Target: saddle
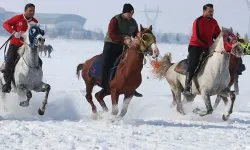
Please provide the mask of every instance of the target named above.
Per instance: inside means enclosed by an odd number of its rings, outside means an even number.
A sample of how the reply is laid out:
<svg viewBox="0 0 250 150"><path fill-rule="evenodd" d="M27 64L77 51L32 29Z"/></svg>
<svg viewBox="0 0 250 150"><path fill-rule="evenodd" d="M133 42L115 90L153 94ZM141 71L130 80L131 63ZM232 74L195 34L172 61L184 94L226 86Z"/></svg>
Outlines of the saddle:
<svg viewBox="0 0 250 150"><path fill-rule="evenodd" d="M199 63L195 70L194 75L195 77L202 69L202 67L203 69L205 65L208 59L208 58L212 56L212 54L207 54L206 52L202 52L202 53L199 59ZM181 60L176 66L174 70L175 71L178 73L182 74L183 75L187 75L188 63L188 57L187 59Z"/></svg>
<svg viewBox="0 0 250 150"><path fill-rule="evenodd" d="M95 78L97 82L98 86L101 86L100 82L101 80L101 75L102 65L101 63L103 58L101 53L100 55L98 55L91 65L89 69L88 75L91 77ZM116 71L118 65L122 57L122 55L120 55L116 60L109 72L109 81L110 81L114 78Z"/></svg>

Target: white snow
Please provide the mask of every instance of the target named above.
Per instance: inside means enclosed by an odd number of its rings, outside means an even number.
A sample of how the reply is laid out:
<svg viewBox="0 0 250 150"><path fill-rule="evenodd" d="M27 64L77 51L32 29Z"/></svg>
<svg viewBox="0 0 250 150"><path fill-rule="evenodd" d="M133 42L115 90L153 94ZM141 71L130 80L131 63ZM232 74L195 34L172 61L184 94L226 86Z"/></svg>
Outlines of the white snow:
<svg viewBox="0 0 250 150"><path fill-rule="evenodd" d="M244 56L243 61L246 65L247 69L239 79L240 95L236 97L234 111L229 120L225 123L221 118L225 107L223 103L209 116L201 117L191 112L196 107L206 109L202 99L198 96L193 104L187 104L184 108L188 115L182 116L173 108L169 107L172 100L169 84L164 80L155 79L151 72L151 67L148 62L143 69L143 82L137 90L143 94L143 98L133 98L129 106L127 115L120 122L112 123L105 118L110 117L109 113L103 115L105 119L99 120L93 120L90 118L91 114L91 107L84 97L85 93L85 85L82 79L78 80L75 74L77 65L82 62L91 57L102 52L103 43L98 41L86 41L58 40L46 39L47 44L51 44L56 49L52 53L52 59L42 56L44 75L44 81L50 84L52 88L49 98L47 108L44 116L39 116L36 110L40 107L45 93L34 93L29 108L20 108L17 96L13 93L8 95L7 99L4 104L8 110L4 112L1 101L0 110L0 149L5 150L87 150L93 149L106 150L116 149L147 150L194 149L218 149L222 150L245 149L250 149L250 121L249 80L250 72L248 68L250 61L250 56ZM172 52L173 60L175 62L186 57L187 51L187 45L172 45L158 44L158 47L162 54L168 52ZM104 100L111 111L110 95ZM100 113L102 110L95 98L93 99ZM0 37L0 43L4 43L7 37ZM121 107L123 96L120 96L119 109ZM0 53L0 60L3 61L3 50ZM101 88L95 87L93 93L97 92ZM212 97L212 102L214 103L215 97Z"/></svg>

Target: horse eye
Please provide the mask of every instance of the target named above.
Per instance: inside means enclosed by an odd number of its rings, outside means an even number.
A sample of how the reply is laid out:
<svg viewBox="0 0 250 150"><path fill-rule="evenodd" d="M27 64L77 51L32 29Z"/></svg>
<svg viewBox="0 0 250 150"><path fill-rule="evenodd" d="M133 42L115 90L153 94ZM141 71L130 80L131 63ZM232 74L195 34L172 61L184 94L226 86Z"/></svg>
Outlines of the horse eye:
<svg viewBox="0 0 250 150"><path fill-rule="evenodd" d="M148 36L147 35L143 35L142 39L145 41L148 40Z"/></svg>
<svg viewBox="0 0 250 150"><path fill-rule="evenodd" d="M232 38L230 35L228 38L227 36L227 42L231 42Z"/></svg>

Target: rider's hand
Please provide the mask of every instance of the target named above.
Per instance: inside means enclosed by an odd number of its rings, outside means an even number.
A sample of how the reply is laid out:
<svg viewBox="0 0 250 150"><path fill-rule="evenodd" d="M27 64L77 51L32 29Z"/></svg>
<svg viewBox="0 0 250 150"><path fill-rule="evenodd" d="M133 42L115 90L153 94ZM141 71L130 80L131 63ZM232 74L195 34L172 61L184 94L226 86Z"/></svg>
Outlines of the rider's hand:
<svg viewBox="0 0 250 150"><path fill-rule="evenodd" d="M131 41L131 38L127 36L125 37L124 38L124 42L126 45L130 45Z"/></svg>
<svg viewBox="0 0 250 150"><path fill-rule="evenodd" d="M20 32L16 32L13 34L15 37L16 38L21 38L22 33Z"/></svg>

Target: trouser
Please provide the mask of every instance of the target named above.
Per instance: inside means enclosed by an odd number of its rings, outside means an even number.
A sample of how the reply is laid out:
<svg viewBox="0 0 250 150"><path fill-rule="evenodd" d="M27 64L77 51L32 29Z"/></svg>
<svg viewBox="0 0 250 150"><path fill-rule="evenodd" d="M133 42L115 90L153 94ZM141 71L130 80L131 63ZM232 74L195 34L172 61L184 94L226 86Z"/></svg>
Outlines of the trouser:
<svg viewBox="0 0 250 150"><path fill-rule="evenodd" d="M7 56L5 64L4 72L4 76L3 74L6 84L10 84L11 83L11 79L13 78L15 63L17 59L18 55L18 54L17 50L18 52L19 47L12 44L10 44L7 52ZM39 56L39 64L42 68L42 61Z"/></svg>
<svg viewBox="0 0 250 150"><path fill-rule="evenodd" d="M189 55L188 58L188 67L187 72L189 72L194 73L200 61L200 58L203 51L203 49L199 47L189 45L188 50Z"/></svg>
<svg viewBox="0 0 250 150"><path fill-rule="evenodd" d="M189 45L188 50L188 66L187 70L186 83L185 82L186 86L186 87L190 87L191 86L191 82L194 75L194 73L196 69L199 64L201 56L204 50L204 48L197 47L195 46Z"/></svg>
<svg viewBox="0 0 250 150"><path fill-rule="evenodd" d="M246 70L244 69L246 69L244 64L243 63L242 58L239 58L239 63L237 73L238 75L242 75L242 72Z"/></svg>
<svg viewBox="0 0 250 150"><path fill-rule="evenodd" d="M108 89L109 73L114 64L116 59L122 54L123 50L123 45L109 42L105 42L104 44L103 53L102 67L101 82L101 86L106 90Z"/></svg>

